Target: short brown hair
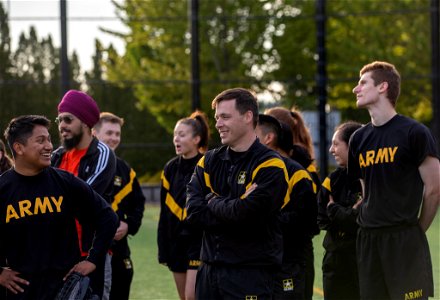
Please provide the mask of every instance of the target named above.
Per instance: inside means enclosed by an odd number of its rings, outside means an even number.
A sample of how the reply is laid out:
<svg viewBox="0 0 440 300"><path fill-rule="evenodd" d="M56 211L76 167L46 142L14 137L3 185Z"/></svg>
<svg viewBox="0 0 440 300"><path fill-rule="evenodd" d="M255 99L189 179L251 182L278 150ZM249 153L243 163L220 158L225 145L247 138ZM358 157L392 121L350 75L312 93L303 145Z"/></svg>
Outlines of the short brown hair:
<svg viewBox="0 0 440 300"><path fill-rule="evenodd" d="M256 97L254 93L249 90L242 88L231 88L233 89L228 89L222 92L216 96L212 102L212 109L215 109L215 106L219 103L226 100L236 100L236 108L239 112L242 115L249 111L253 112L253 121L254 129L257 125L258 121L258 102Z"/></svg>
<svg viewBox="0 0 440 300"><path fill-rule="evenodd" d="M100 115L98 122L95 124L94 128L95 130L99 130L104 122L109 122L114 124L118 124L122 127L124 123L124 119L112 113L108 112L101 112Z"/></svg>
<svg viewBox="0 0 440 300"><path fill-rule="evenodd" d="M371 72L371 78L373 79L375 86L383 82L387 82L388 84L387 97L390 101L394 108L400 93L400 85L401 79L400 75L395 66L389 63L381 61L376 61L366 65L361 69L360 74L361 76L367 72Z"/></svg>

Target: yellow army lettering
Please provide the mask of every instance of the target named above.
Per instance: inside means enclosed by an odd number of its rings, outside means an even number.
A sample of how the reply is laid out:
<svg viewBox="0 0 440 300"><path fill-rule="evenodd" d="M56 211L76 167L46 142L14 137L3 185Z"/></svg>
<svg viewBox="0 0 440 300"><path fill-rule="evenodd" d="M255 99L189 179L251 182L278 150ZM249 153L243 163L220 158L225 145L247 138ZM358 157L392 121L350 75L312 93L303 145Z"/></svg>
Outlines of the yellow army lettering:
<svg viewBox="0 0 440 300"><path fill-rule="evenodd" d="M421 298L423 295L423 290L421 289L417 290L411 292L405 293L405 300L416 299Z"/></svg>
<svg viewBox="0 0 440 300"><path fill-rule="evenodd" d="M396 145L394 148L389 147L381 148L377 149L379 150L371 150L367 151L366 150L365 157L361 154L359 154L359 163L360 167L367 167L375 164L390 163L394 162L394 158L398 148Z"/></svg>
<svg viewBox="0 0 440 300"><path fill-rule="evenodd" d="M38 214L44 214L48 212L53 213L55 208L56 212L61 212L61 205L63 201L63 196L59 196L58 198L51 196L49 201L49 197L43 197L43 201L40 197L36 197L33 209L32 208L32 202L29 200L22 200L18 201L18 206L17 210L12 204L7 205L6 222L8 224L11 218L18 219L22 218L26 216L30 216Z"/></svg>

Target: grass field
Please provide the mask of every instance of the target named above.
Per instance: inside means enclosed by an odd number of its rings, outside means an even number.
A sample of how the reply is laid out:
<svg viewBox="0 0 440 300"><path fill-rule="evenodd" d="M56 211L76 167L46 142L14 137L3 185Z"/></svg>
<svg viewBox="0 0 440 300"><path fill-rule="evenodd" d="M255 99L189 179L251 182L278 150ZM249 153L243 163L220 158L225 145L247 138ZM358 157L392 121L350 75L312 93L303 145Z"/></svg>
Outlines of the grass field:
<svg viewBox="0 0 440 300"><path fill-rule="evenodd" d="M160 299L173 300L178 298L171 272L165 267L157 263L157 254L156 231L159 212L159 208L157 205L147 204L145 212L142 226L138 234L129 241L132 252L132 257L135 269L135 273L130 296L130 300L143 300ZM428 231L428 237L434 269L435 299L440 299L440 216L438 216ZM322 288L322 281L321 264L323 253L322 243L323 233L314 239L315 253L315 290L314 299L319 300L323 299Z"/></svg>

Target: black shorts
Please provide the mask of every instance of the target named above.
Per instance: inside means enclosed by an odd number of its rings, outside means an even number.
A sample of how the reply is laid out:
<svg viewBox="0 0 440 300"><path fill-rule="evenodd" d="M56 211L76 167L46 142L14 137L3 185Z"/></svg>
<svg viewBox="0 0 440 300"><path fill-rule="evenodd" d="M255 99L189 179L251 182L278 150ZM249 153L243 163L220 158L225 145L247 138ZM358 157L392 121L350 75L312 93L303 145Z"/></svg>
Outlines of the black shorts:
<svg viewBox="0 0 440 300"><path fill-rule="evenodd" d="M357 239L357 252L360 287L361 298L366 300L387 299L426 299L433 296L433 283L432 266L428 243L425 234L417 224L413 226L403 226L390 228L372 229L360 229Z"/></svg>
<svg viewBox="0 0 440 300"><path fill-rule="evenodd" d="M194 244L190 239L184 240L186 239L179 239L174 245L167 261L167 265L170 271L180 273L186 273L187 269L192 269L197 270L201 263L199 259L200 251L200 246L198 247L198 251L196 252Z"/></svg>

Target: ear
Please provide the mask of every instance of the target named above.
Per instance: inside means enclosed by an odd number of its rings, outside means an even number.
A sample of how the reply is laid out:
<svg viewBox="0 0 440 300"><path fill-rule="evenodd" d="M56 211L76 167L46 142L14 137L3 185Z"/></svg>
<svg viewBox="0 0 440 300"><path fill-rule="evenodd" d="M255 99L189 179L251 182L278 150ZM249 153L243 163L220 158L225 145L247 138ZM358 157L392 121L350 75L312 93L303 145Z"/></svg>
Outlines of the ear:
<svg viewBox="0 0 440 300"><path fill-rule="evenodd" d="M379 92L381 93L385 93L388 89L389 85L388 82L385 81L379 84Z"/></svg>
<svg viewBox="0 0 440 300"><path fill-rule="evenodd" d="M265 137L265 143L266 145L275 146L274 143L275 145L275 134L273 132L269 132Z"/></svg>
<svg viewBox="0 0 440 300"><path fill-rule="evenodd" d="M194 137L193 136L194 142L197 146L200 142L201 140L201 137L198 135Z"/></svg>
<svg viewBox="0 0 440 300"><path fill-rule="evenodd" d="M23 149L23 145L20 143L16 142L13 144L13 148L16 154L18 155L22 155L24 151Z"/></svg>
<svg viewBox="0 0 440 300"><path fill-rule="evenodd" d="M252 123L253 125L253 115L252 111L248 110L244 115L246 123Z"/></svg>

